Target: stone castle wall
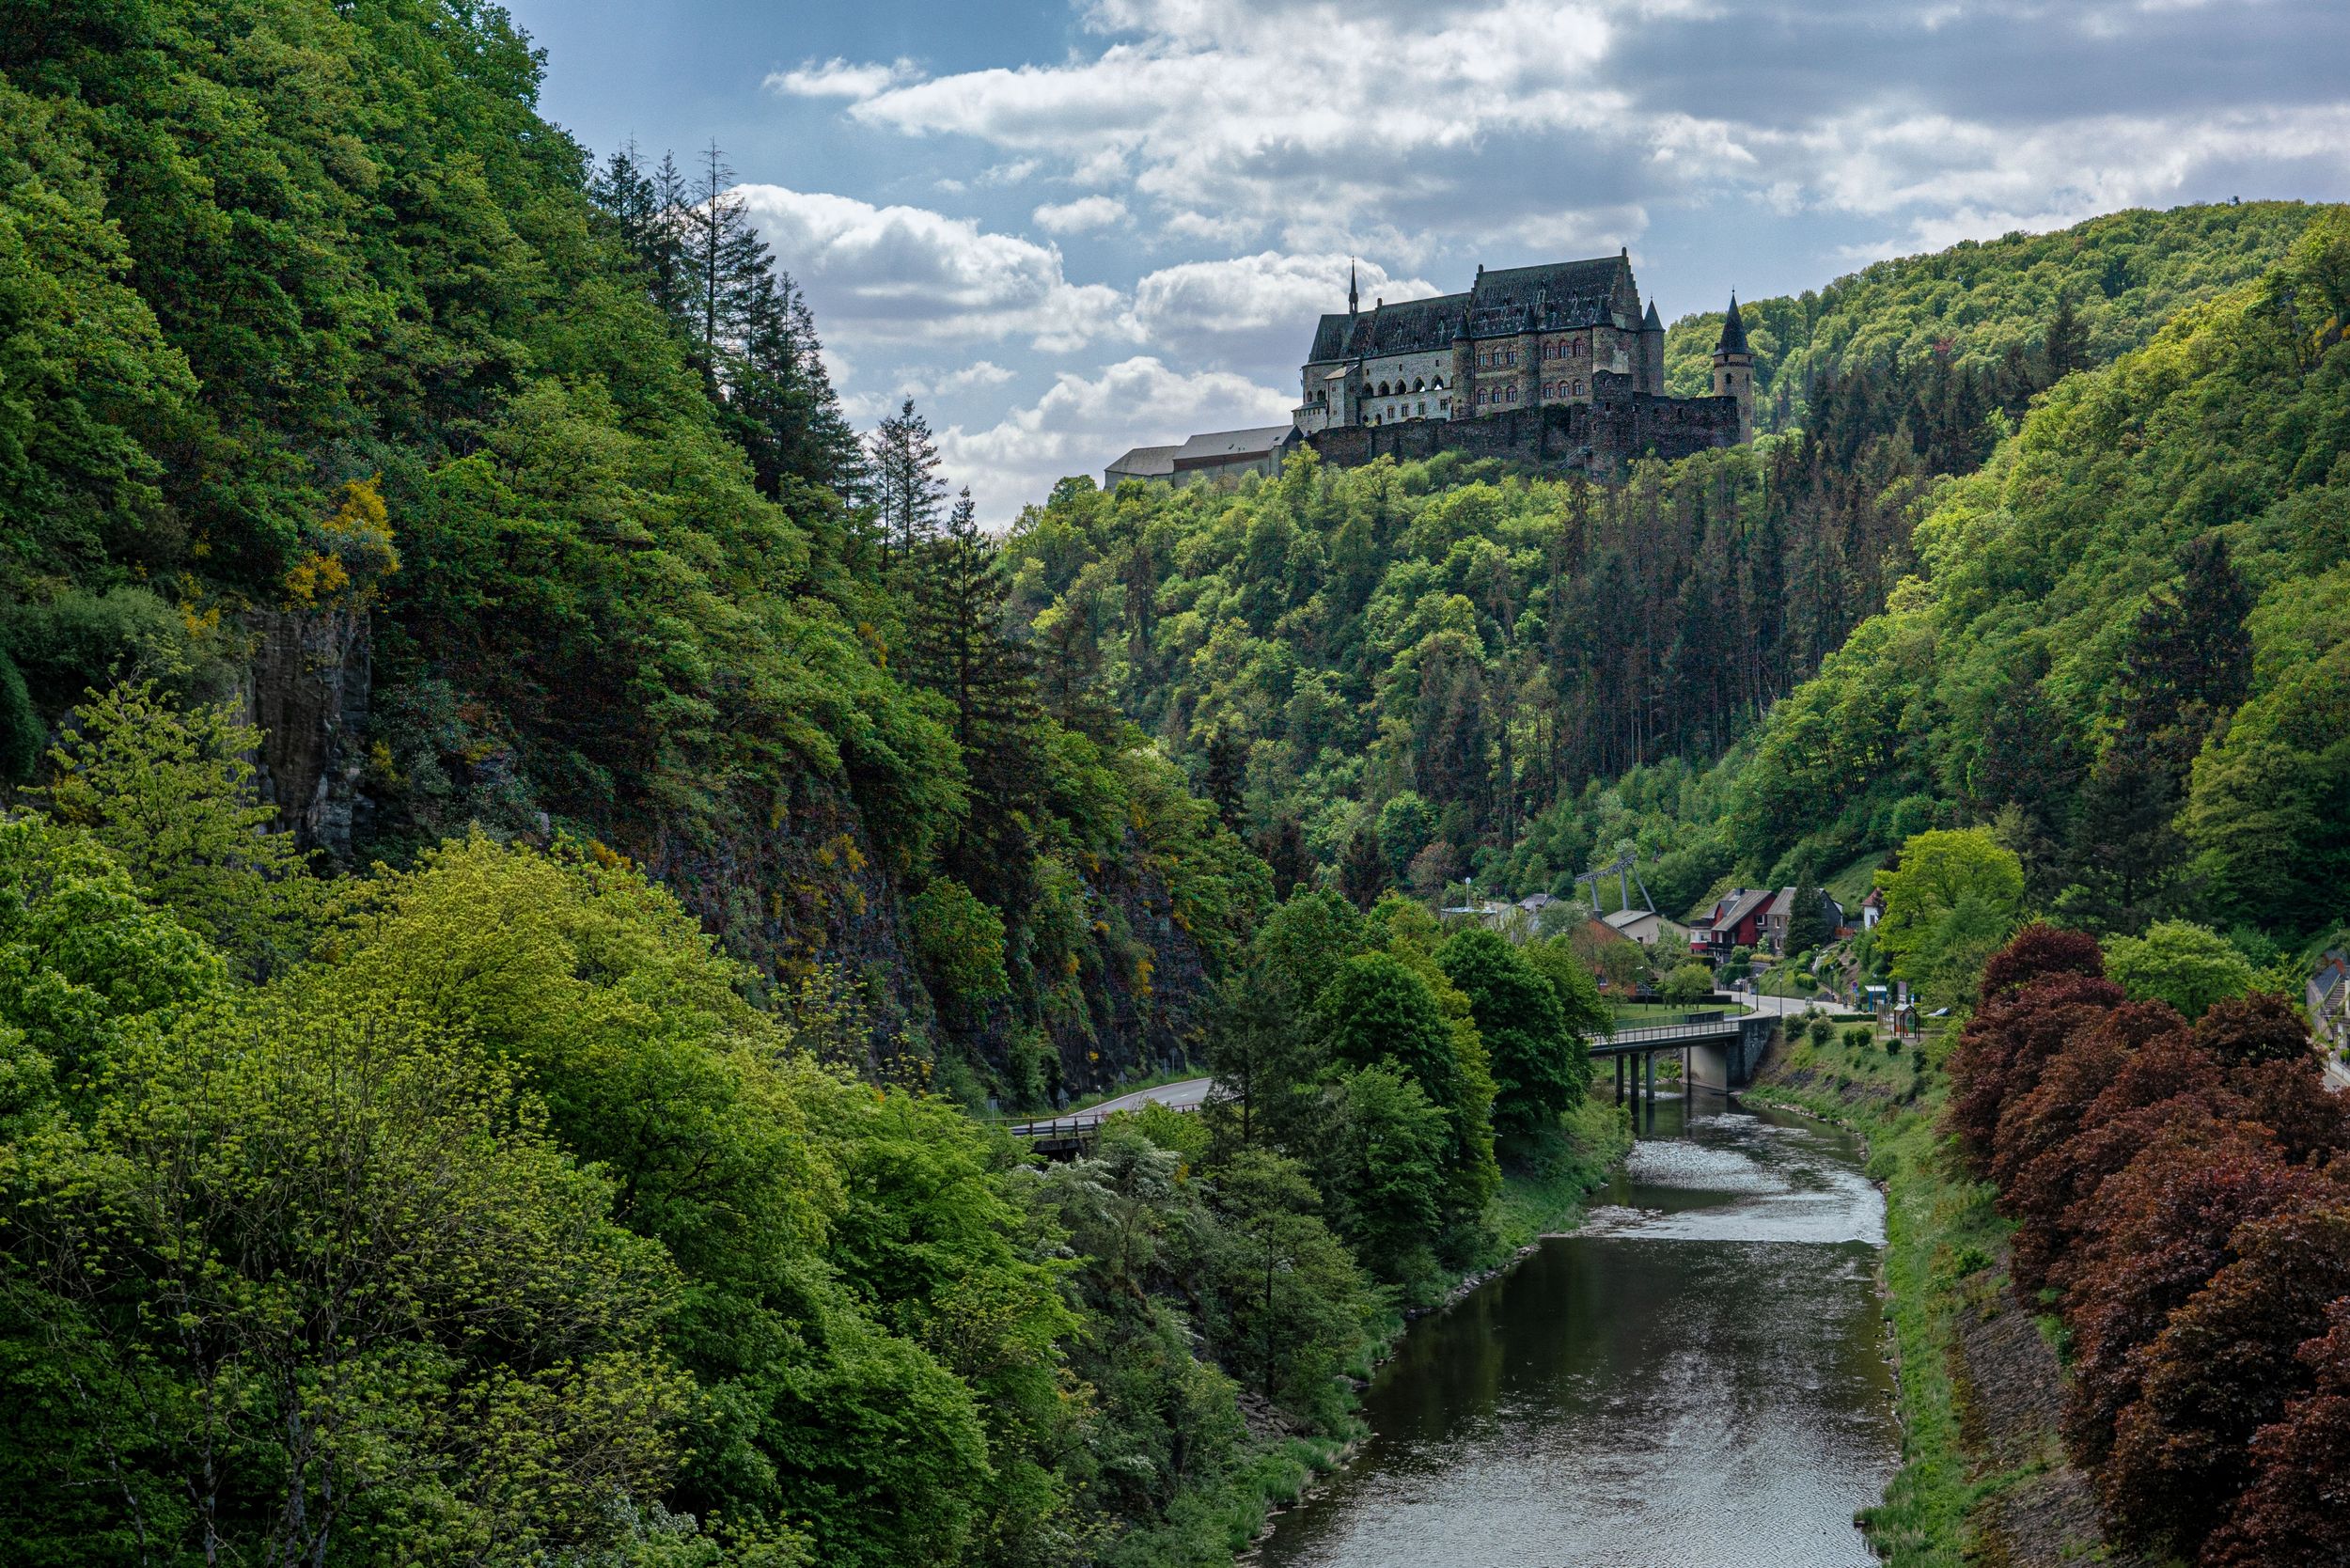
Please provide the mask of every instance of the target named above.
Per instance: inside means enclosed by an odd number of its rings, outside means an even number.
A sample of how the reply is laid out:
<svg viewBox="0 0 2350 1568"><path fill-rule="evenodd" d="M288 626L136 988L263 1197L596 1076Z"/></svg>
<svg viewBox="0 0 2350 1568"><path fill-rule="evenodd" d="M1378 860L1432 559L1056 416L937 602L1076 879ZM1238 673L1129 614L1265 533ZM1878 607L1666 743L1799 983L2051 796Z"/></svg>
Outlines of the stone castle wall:
<svg viewBox="0 0 2350 1568"><path fill-rule="evenodd" d="M1595 379L1596 397L1590 401L1525 407L1466 419L1405 421L1388 425L1332 427L1306 437L1324 461L1340 466L1360 466L1386 455L1404 462L1454 450L1471 458L1497 458L1539 467L1607 473L1642 455L1671 459L1739 443L1739 409L1734 397L1670 398L1632 391L1634 377L1605 372Z"/></svg>

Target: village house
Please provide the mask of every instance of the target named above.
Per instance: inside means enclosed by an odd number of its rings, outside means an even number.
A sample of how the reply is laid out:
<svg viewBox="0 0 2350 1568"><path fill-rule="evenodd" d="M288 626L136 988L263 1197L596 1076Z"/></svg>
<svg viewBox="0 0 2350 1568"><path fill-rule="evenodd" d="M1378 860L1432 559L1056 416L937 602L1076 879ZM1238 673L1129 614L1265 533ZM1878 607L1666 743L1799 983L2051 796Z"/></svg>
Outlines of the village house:
<svg viewBox="0 0 2350 1568"><path fill-rule="evenodd" d="M1768 888L1736 888L1716 902L1709 915L1689 926L1688 940L1692 953L1708 958L1727 957L1737 947L1752 949L1762 946L1765 912L1776 894Z"/></svg>

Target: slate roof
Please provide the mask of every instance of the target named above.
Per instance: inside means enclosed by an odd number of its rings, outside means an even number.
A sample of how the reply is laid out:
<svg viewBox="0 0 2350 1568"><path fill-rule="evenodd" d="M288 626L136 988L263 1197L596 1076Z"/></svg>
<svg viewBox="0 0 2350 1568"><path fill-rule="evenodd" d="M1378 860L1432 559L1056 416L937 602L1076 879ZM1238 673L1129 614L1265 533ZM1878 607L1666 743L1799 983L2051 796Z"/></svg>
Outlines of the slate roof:
<svg viewBox="0 0 2350 1568"><path fill-rule="evenodd" d="M1737 302L1733 292L1716 351L1716 354L1751 354L1749 349Z"/></svg>
<svg viewBox="0 0 2350 1568"><path fill-rule="evenodd" d="M1147 446L1133 448L1110 464L1106 473L1145 478L1169 477L1173 469L1173 459L1180 447L1173 446Z"/></svg>
<svg viewBox="0 0 2350 1568"><path fill-rule="evenodd" d="M1628 259L1622 256L1480 272L1471 291L1404 302L1356 315L1327 314L1320 318L1308 363L1422 352L1446 348L1465 331L1471 337L1507 336L1528 331L1559 331L1610 323L1618 278L1630 273Z"/></svg>
<svg viewBox="0 0 2350 1568"><path fill-rule="evenodd" d="M1717 906L1715 917L1707 923L1713 930L1728 932L1734 929L1774 896L1773 889L1736 889Z"/></svg>
<svg viewBox="0 0 2350 1568"><path fill-rule="evenodd" d="M1321 317L1310 355L1310 362L1332 361L1355 357L1399 354L1449 348L1457 334L1470 295L1456 293L1385 306L1352 317L1340 312Z"/></svg>
<svg viewBox="0 0 2350 1568"><path fill-rule="evenodd" d="M1294 425L1285 424L1253 429L1196 434L1172 451L1172 466L1177 467L1266 456L1278 448L1294 432Z"/></svg>

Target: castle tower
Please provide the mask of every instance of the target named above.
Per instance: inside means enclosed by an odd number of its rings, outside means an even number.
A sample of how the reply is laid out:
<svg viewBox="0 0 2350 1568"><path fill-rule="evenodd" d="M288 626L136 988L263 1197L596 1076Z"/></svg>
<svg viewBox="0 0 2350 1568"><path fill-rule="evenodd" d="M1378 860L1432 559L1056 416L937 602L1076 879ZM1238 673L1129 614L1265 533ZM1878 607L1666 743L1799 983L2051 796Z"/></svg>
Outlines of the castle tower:
<svg viewBox="0 0 2350 1568"><path fill-rule="evenodd" d="M1654 396L1665 395L1665 329L1653 298L1648 306L1641 328L1641 390Z"/></svg>
<svg viewBox="0 0 2350 1568"><path fill-rule="evenodd" d="M1754 433L1752 371L1752 359L1735 296L1733 292L1717 346L1713 355L1713 389L1716 397L1733 397L1737 403L1741 444L1752 441Z"/></svg>

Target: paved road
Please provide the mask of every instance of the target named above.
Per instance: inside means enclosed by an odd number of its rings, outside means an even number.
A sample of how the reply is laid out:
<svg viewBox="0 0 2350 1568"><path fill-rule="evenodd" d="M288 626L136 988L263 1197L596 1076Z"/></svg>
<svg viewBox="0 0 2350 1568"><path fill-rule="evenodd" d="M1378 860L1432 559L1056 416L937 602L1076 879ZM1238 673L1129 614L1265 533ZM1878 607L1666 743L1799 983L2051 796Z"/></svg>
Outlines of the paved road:
<svg viewBox="0 0 2350 1568"><path fill-rule="evenodd" d="M1015 1135L1026 1135L1031 1128L1095 1126L1113 1113L1136 1109L1147 1103L1158 1103L1182 1111L1197 1111L1206 1100L1214 1080L1204 1076L1136 1090L1091 1106L1013 1124L1009 1130Z"/></svg>

